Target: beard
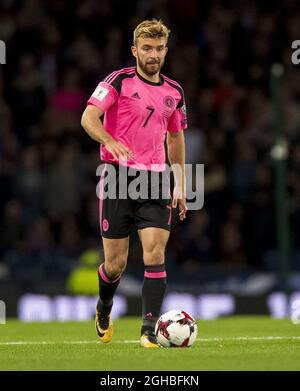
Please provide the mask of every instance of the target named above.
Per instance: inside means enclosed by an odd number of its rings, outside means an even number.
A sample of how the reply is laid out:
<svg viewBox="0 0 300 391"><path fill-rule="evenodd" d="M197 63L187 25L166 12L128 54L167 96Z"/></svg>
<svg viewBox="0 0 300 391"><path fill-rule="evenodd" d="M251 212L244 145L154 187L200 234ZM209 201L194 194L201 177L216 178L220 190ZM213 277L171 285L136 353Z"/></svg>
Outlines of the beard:
<svg viewBox="0 0 300 391"><path fill-rule="evenodd" d="M146 63L142 62L142 61L138 56L138 62L139 66L146 75L151 76L155 75L155 74L159 73L164 63L164 59L160 62L155 61L153 60Z"/></svg>

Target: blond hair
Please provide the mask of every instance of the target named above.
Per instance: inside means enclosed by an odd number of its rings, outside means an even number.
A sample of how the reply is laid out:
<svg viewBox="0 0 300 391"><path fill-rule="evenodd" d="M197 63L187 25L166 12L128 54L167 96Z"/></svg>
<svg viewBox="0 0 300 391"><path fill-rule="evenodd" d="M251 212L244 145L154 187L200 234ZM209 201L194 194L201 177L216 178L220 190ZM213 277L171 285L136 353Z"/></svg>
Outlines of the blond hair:
<svg viewBox="0 0 300 391"><path fill-rule="evenodd" d="M145 20L138 25L135 29L133 35L133 42L134 46L136 46L137 40L139 37L148 38L166 38L167 41L170 33L170 31L165 25L162 21L162 20L153 19L151 20Z"/></svg>

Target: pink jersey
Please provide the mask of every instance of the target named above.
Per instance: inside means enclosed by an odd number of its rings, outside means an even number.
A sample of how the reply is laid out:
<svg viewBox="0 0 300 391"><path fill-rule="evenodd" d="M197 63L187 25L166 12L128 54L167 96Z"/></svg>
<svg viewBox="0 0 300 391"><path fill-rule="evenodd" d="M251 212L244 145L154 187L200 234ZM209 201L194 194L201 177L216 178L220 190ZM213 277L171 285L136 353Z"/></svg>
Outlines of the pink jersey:
<svg viewBox="0 0 300 391"><path fill-rule="evenodd" d="M166 132L178 132L187 127L187 121L183 90L178 83L162 75L159 83L150 82L137 73L136 68L132 67L113 72L99 84L87 103L97 106L104 114L104 127L115 139L130 148L134 156L126 162L119 161L122 164L133 168L160 171L165 171L165 151L164 144ZM118 163L106 149L104 145L101 145L101 159L106 162L113 163Z"/></svg>

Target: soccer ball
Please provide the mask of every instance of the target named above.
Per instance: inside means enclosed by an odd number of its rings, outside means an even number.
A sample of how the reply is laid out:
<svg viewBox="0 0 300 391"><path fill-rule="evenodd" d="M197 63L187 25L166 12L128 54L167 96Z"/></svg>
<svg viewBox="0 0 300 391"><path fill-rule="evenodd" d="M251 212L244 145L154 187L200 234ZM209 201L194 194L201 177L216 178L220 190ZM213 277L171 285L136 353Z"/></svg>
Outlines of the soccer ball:
<svg viewBox="0 0 300 391"><path fill-rule="evenodd" d="M162 315L157 321L155 328L155 332L157 339L158 343L163 347L189 347L194 343L197 336L197 326L196 322L193 317L184 311L180 310L172 310Z"/></svg>

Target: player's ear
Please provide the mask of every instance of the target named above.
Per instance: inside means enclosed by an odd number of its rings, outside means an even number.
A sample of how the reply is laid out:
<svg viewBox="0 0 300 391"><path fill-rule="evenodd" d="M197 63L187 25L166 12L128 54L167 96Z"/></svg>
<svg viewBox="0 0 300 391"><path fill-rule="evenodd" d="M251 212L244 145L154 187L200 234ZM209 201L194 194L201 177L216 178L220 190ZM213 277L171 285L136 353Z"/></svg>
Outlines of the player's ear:
<svg viewBox="0 0 300 391"><path fill-rule="evenodd" d="M131 46L131 51L134 57L137 58L137 50L136 46Z"/></svg>

